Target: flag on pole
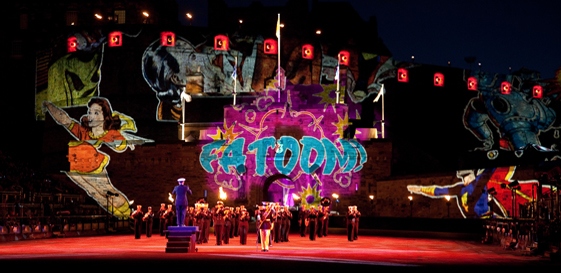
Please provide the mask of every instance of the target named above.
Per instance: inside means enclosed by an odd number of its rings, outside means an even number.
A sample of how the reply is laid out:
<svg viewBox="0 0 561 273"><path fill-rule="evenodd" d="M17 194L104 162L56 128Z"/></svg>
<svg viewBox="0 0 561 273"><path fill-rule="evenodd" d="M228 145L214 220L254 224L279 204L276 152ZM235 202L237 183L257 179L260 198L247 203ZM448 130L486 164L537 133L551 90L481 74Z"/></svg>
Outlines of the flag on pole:
<svg viewBox="0 0 561 273"><path fill-rule="evenodd" d="M280 14L279 14L276 27L276 37L279 38L280 38Z"/></svg>
<svg viewBox="0 0 561 273"><path fill-rule="evenodd" d="M339 77L340 71L340 67L338 62L337 66L334 79L335 81L339 81L340 75Z"/></svg>
<svg viewBox="0 0 561 273"><path fill-rule="evenodd" d="M236 63L233 68L233 69L232 77L235 81L237 77L237 63Z"/></svg>

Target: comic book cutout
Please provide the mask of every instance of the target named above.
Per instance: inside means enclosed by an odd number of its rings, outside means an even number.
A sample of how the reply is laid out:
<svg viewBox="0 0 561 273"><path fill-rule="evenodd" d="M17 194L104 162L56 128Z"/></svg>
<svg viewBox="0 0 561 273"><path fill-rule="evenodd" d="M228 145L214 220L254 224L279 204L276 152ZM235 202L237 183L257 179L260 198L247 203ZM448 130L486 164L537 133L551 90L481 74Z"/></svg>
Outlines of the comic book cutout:
<svg viewBox="0 0 561 273"><path fill-rule="evenodd" d="M133 135L137 130L134 120L126 115L112 110L110 103L106 98L94 97L89 100L87 114L81 117L79 121L72 118L63 110L52 103L47 101L43 102L44 111L49 113L56 123L63 126L72 136L75 140L69 142L68 157L71 168L67 171L62 171L101 206L110 213L120 218L127 219L130 215L129 200L125 194L113 186L106 168L110 161L110 156L100 150L103 145L116 152L122 153L129 148L133 150L136 146L154 141Z"/></svg>

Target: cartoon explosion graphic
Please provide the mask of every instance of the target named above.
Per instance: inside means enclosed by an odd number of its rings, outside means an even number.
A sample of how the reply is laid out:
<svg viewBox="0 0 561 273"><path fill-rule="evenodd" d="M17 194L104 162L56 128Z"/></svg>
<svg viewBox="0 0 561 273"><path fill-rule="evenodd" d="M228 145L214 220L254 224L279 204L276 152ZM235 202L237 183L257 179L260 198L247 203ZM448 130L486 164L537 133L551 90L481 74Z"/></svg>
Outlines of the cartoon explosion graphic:
<svg viewBox="0 0 561 273"><path fill-rule="evenodd" d="M215 135L209 135L209 137L216 141L223 139L226 140L226 144L230 144L235 140L238 135L242 134L242 132L236 132L238 133L233 132L236 124L236 122L235 122L229 127L227 127L226 122L226 120L224 120L224 131L218 127L217 128L217 134ZM222 152L227 148L224 145L219 149L213 152L216 154L218 154Z"/></svg>
<svg viewBox="0 0 561 273"><path fill-rule="evenodd" d="M315 184L312 189L309 184L308 184L307 188L302 187L302 192L299 193L302 198L302 206L306 209L311 209L312 207L316 207L316 208L320 206L321 199L322 197L320 196L321 190L318 191L317 188L318 184Z"/></svg>

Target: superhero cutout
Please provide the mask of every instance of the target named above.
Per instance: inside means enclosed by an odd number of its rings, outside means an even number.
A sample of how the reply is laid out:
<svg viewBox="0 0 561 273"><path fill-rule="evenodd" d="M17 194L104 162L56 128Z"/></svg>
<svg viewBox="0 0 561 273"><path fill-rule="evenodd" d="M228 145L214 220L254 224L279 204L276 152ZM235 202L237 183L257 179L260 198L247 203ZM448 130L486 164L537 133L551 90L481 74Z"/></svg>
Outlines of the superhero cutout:
<svg viewBox="0 0 561 273"><path fill-rule="evenodd" d="M70 171L62 171L75 183L80 187L102 207L117 217L125 219L129 218L131 213L129 206L129 201L126 196L112 185L106 169L110 159L109 155L99 150L103 144L118 153L124 152L128 147L133 151L134 145L154 141L135 136L128 133L137 131L136 126L133 119L123 114L112 111L110 104L105 98L93 97L88 103L88 114L81 117L81 123L73 119L63 110L48 101L43 102L44 111L49 113L58 124L64 126L76 140L69 142L69 151ZM108 204L107 197L111 197L112 201Z"/></svg>
<svg viewBox="0 0 561 273"><path fill-rule="evenodd" d="M518 180L521 189L513 189L508 185L514 182L512 179L515 172L515 166L503 167L480 170L476 173L472 170L457 171L457 177L463 181L450 185L441 186L433 185L428 186L414 185L408 185L407 190L414 194L422 195L431 198L444 198L448 196L456 201L459 209L464 218L486 218L498 216L501 217L511 217L512 211L512 201L515 194L516 206L535 200L535 194L531 188L539 182L536 180ZM488 190L493 188L497 193L489 197ZM491 204L496 204L496 206L488 206Z"/></svg>

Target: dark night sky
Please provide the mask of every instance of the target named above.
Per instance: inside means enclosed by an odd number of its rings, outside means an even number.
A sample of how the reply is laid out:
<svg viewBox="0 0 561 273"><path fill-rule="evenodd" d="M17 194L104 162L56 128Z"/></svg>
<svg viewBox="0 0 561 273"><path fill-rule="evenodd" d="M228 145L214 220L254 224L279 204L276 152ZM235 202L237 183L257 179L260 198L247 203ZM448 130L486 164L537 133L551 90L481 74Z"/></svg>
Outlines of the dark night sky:
<svg viewBox="0 0 561 273"><path fill-rule="evenodd" d="M483 70L489 72L508 73L511 66L513 72L523 67L540 72L542 78L554 78L556 69L561 66L561 1L553 0L535 0L531 1L517 0L504 1L488 0L433 0L429 1L411 0L349 0L351 4L366 22L372 15L377 17L379 35L397 60L409 61L414 54L416 63L446 66L449 60L452 67L470 68L463 58L475 55L477 59L473 69L480 61ZM193 0L178 0L180 15L190 12L194 15L193 26L206 26L208 9L207 1ZM224 0L229 7L248 7L253 0ZM262 0L263 6L278 6L286 4L287 0ZM189 25L186 17L181 17L183 24ZM320 2L332 2L329 0L320 0Z"/></svg>

